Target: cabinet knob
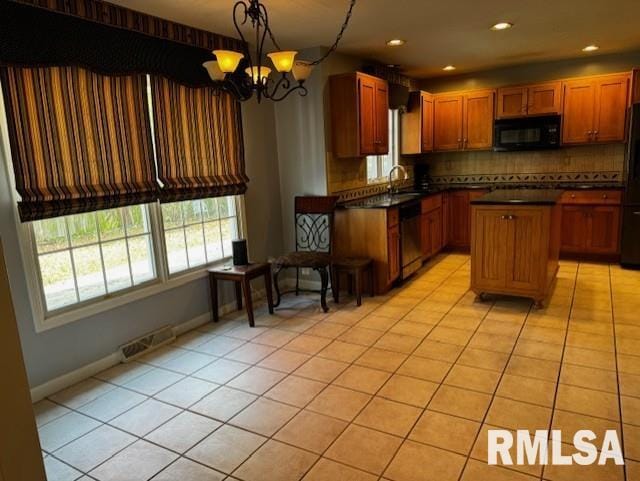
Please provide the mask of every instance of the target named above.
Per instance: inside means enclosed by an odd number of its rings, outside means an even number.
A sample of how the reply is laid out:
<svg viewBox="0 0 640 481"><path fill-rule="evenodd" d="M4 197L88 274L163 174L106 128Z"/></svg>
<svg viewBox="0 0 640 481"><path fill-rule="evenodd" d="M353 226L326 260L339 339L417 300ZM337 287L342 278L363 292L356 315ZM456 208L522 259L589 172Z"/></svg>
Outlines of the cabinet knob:
<svg viewBox="0 0 640 481"><path fill-rule="evenodd" d="M602 197L603 199L607 199L608 197L608 195L607 194L603 194Z"/></svg>
<svg viewBox="0 0 640 481"><path fill-rule="evenodd" d="M574 199L576 198L576 195L575 194L571 194L571 198Z"/></svg>

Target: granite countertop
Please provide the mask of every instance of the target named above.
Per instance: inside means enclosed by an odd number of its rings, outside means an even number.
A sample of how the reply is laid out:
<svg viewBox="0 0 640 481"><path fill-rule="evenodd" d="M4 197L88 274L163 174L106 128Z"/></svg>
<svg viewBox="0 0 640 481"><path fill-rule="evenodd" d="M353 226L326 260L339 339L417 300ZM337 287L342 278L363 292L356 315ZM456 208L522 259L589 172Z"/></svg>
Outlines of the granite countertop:
<svg viewBox="0 0 640 481"><path fill-rule="evenodd" d="M478 198L471 201L471 204L492 205L502 205L506 204L511 205L555 205L558 201L564 190L554 189L496 189Z"/></svg>
<svg viewBox="0 0 640 481"><path fill-rule="evenodd" d="M565 190L614 189L623 189L622 183L607 182L594 183L568 183L546 184L533 183L511 184L502 183L488 184L434 184L425 190L404 190L394 194L381 194L342 203L339 207L360 209L381 208L390 208L409 203L434 194L455 190L485 189L494 192L514 192L531 191L538 192L545 191L549 192L554 191L561 192ZM531 194L518 194L519 197Z"/></svg>

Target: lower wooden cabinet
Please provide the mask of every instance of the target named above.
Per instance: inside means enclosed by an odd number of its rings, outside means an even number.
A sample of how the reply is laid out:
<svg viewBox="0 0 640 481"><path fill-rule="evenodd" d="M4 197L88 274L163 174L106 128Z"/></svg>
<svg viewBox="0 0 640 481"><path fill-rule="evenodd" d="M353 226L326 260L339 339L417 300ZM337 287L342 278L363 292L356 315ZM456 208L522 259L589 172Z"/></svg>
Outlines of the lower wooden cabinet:
<svg viewBox="0 0 640 481"><path fill-rule="evenodd" d="M468 249L470 246L470 241L471 219L470 214L471 206L470 201L485 194L489 191L482 189L467 189L465 190L457 190L449 192L447 196L447 207L446 222L447 232L445 244L451 247L461 249Z"/></svg>
<svg viewBox="0 0 640 481"><path fill-rule="evenodd" d="M339 257L368 257L373 259L374 271L374 291L377 295L385 293L391 288L392 283L400 276L400 230L398 212L398 208L365 208L357 209L336 209L334 220L335 224L334 233L334 254Z"/></svg>
<svg viewBox="0 0 640 481"><path fill-rule="evenodd" d="M562 239L561 248L563 253L574 254L606 254L615 255L619 253L620 206L587 206L565 205L562 209Z"/></svg>
<svg viewBox="0 0 640 481"><path fill-rule="evenodd" d="M559 206L526 206L518 207L474 205L471 209L472 216L471 267L471 288L477 293L509 294L533 298L537 302L542 302L547 296L558 266L559 246L559 237L557 232L560 220Z"/></svg>
<svg viewBox="0 0 640 481"><path fill-rule="evenodd" d="M621 191L566 191L562 198L562 214L561 249L562 253L574 256L583 254L606 255L614 256L620 253L620 241Z"/></svg>
<svg viewBox="0 0 640 481"><path fill-rule="evenodd" d="M441 251L443 247L442 234L442 208L437 208L422 214L421 223L421 248L422 254L425 259L429 258Z"/></svg>

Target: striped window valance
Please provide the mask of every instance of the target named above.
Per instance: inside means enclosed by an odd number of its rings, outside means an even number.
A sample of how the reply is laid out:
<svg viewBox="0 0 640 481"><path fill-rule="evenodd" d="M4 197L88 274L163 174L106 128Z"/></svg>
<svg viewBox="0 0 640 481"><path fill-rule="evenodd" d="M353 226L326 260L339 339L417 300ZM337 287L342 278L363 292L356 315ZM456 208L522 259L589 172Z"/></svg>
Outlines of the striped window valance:
<svg viewBox="0 0 640 481"><path fill-rule="evenodd" d="M152 77L154 127L158 170L158 176L162 184L160 199L164 202L245 193L248 180L245 171L240 105L229 94L217 92L210 88L190 88L161 77Z"/></svg>
<svg viewBox="0 0 640 481"><path fill-rule="evenodd" d="M157 185L152 147L150 123L146 97L146 79L145 75L125 76L105 76L75 67L21 68L10 67L1 70L17 191L21 197L19 204L20 218L25 221L152 201L157 198Z"/></svg>

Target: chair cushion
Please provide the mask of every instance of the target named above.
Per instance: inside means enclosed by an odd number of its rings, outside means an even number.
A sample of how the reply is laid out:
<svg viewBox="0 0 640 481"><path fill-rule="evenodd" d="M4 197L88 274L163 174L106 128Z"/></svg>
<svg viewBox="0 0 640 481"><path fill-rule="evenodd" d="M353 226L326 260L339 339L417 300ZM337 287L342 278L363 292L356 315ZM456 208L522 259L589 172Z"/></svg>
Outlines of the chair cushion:
<svg viewBox="0 0 640 481"><path fill-rule="evenodd" d="M279 257L272 263L277 267L289 267L312 268L328 267L331 262L331 257L329 253L323 252L314 252L300 251L298 252L293 252Z"/></svg>

